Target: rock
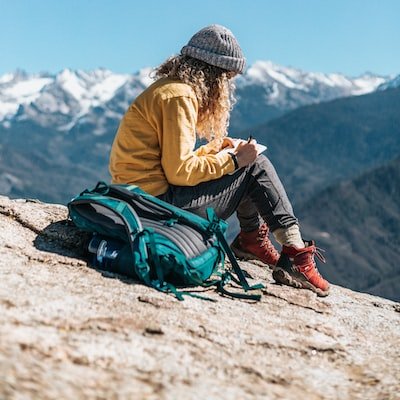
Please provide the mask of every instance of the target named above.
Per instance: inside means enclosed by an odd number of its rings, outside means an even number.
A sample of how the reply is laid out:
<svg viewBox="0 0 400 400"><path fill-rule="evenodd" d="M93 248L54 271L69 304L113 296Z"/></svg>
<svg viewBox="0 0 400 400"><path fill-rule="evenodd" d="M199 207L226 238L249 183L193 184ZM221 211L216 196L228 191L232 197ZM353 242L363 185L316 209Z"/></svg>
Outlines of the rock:
<svg viewBox="0 0 400 400"><path fill-rule="evenodd" d="M66 224L67 209L63 206L0 197L0 398L84 399L177 399L400 399L400 305L384 299L334 286L329 297L321 299L309 291L275 285L268 269L249 263L241 264L255 279L267 285L261 301L257 303L223 297L212 289L195 288L210 301L187 297L183 302L125 278L103 274L87 266L82 249L87 237Z"/></svg>

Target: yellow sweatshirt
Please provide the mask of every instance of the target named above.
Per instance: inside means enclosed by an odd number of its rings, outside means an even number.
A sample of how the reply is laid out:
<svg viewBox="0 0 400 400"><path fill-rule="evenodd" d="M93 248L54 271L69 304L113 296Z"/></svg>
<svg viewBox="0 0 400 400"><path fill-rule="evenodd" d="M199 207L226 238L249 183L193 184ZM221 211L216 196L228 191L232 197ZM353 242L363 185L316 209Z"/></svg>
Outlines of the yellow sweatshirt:
<svg viewBox="0 0 400 400"><path fill-rule="evenodd" d="M234 171L235 167L231 156L225 152L221 153L215 153L210 145L204 145L195 150L198 107L197 99L193 90L189 85L179 81L164 78L155 82L136 98L122 119L111 149L109 168L113 183L124 183L137 185L145 191L153 195L159 195L167 191L169 184L180 186L193 186L203 182L212 180Z"/></svg>

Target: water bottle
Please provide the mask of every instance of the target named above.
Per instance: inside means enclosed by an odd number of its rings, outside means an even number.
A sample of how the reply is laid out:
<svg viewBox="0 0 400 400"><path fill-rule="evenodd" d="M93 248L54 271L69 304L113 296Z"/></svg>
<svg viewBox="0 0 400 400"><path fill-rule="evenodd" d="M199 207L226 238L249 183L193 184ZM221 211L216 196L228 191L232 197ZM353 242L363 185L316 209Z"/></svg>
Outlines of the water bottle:
<svg viewBox="0 0 400 400"><path fill-rule="evenodd" d="M124 244L117 240L109 238L102 237L101 235L94 235L89 243L88 248L89 253L93 254L93 258L92 265L95 267L103 270L112 271L114 270L115 260L117 259L118 255Z"/></svg>

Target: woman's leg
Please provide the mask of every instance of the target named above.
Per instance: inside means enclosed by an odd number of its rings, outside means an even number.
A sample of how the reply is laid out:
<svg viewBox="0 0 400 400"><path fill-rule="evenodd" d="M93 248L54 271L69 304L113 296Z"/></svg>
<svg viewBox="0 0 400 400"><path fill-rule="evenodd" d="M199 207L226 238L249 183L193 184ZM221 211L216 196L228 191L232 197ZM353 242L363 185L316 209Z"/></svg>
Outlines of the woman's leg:
<svg viewBox="0 0 400 400"><path fill-rule="evenodd" d="M258 216L253 210L257 210L272 231L281 228L285 228L298 223L293 210L282 184L273 166L265 156L260 155L254 163L247 167L239 170L231 175L226 175L216 180L201 183L195 186L171 186L167 192L159 197L164 200L179 207L205 217L207 208L212 207L220 218L226 219L239 209L243 224L242 228L250 230L255 228L258 223ZM250 201L253 205L247 214L243 202Z"/></svg>
<svg viewBox="0 0 400 400"><path fill-rule="evenodd" d="M238 219L240 224L241 232L251 232L259 228L259 227L263 222L256 207L248 196L242 198L242 199L237 208L236 213Z"/></svg>

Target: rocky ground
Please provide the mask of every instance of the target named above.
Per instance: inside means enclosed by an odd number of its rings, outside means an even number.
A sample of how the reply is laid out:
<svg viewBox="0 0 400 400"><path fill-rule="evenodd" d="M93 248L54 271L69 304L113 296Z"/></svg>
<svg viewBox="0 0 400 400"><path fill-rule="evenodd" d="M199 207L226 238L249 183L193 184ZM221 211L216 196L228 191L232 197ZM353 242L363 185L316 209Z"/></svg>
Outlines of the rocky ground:
<svg viewBox="0 0 400 400"><path fill-rule="evenodd" d="M83 238L62 222L66 217L66 207L0 197L0 399L271 399L400 399L400 304L333 286L331 295L323 300L309 291L274 285L270 271L255 264L245 263L241 264L255 279L267 285L260 303L223 297L213 290L196 289L210 301L188 297L184 302L121 277L102 273L91 268L81 258L80 244Z"/></svg>

